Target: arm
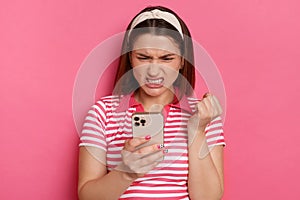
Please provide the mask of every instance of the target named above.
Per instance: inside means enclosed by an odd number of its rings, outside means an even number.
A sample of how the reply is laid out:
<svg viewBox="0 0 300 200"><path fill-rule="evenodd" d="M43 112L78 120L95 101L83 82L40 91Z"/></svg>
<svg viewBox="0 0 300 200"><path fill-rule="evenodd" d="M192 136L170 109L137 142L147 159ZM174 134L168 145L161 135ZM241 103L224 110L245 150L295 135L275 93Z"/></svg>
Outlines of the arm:
<svg viewBox="0 0 300 200"><path fill-rule="evenodd" d="M107 174L106 166L94 158L90 153L85 147L80 147L79 156L79 171L78 192L78 196L80 200L89 200L112 199L118 199L130 185L134 179L127 178L125 172L115 170Z"/></svg>
<svg viewBox="0 0 300 200"><path fill-rule="evenodd" d="M81 135L81 142L84 144L88 144L90 139L91 140L95 139L104 141L97 144L98 147L85 146L81 146L79 150L79 168L78 191L78 196L80 200L118 199L121 195L128 187L132 182L134 180L126 179L126 173L119 171L112 171L111 173L107 173L106 162L106 156L105 147L101 146L105 143L105 139L104 132L106 125L106 111L105 102L99 101L90 109L86 118Z"/></svg>
<svg viewBox="0 0 300 200"><path fill-rule="evenodd" d="M95 154L95 148L93 155L84 147L80 147L79 158L79 170L78 193L79 199L82 200L118 199L122 195L135 179L142 177L146 173L155 167L163 156L163 148L160 148L157 144L151 145L138 149L135 147L147 142L150 138L133 138L125 141L124 147L122 151L122 162L116 169L108 173L105 165L100 162L105 160L105 152L101 151ZM97 155L97 160L94 156Z"/></svg>
<svg viewBox="0 0 300 200"><path fill-rule="evenodd" d="M222 198L224 185L223 182L223 146L219 145L214 147L204 158L200 159L199 154L200 146L204 151L208 151L208 147L207 145L205 136L203 132L198 132L197 136L194 140L192 144L189 148L189 171L188 188L191 199L216 200Z"/></svg>
<svg viewBox="0 0 300 200"><path fill-rule="evenodd" d="M215 146L211 149L208 148L205 132L207 125L214 119L222 113L221 107L218 101L214 96L210 95L206 95L197 105L197 112L193 115L189 121L188 125L189 145L189 168L188 189L191 199L218 200L222 198L223 194L224 183L223 172L223 146L219 145Z"/></svg>

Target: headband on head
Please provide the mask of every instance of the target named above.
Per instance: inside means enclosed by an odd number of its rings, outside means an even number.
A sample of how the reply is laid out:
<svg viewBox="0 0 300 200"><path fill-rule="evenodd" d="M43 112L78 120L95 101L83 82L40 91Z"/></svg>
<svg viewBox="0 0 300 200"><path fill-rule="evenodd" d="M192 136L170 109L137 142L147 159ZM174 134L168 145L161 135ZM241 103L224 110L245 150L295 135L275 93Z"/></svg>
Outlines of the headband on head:
<svg viewBox="0 0 300 200"><path fill-rule="evenodd" d="M166 21L175 27L180 34L182 38L184 38L181 26L177 18L171 13L159 10L160 9L155 9L153 10L144 12L140 14L134 19L128 32L128 38L133 28L140 23L148 19L162 19Z"/></svg>

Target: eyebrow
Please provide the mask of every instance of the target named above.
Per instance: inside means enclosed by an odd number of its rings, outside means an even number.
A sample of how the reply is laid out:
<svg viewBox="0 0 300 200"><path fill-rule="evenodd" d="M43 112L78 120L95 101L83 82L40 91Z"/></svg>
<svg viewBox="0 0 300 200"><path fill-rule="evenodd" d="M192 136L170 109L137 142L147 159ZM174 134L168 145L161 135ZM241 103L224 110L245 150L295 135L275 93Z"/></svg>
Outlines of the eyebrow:
<svg viewBox="0 0 300 200"><path fill-rule="evenodd" d="M177 55L173 53L168 53L170 54L165 54L165 55L158 57L161 58L171 56ZM152 57L145 54L141 53L136 53L137 55L145 57Z"/></svg>

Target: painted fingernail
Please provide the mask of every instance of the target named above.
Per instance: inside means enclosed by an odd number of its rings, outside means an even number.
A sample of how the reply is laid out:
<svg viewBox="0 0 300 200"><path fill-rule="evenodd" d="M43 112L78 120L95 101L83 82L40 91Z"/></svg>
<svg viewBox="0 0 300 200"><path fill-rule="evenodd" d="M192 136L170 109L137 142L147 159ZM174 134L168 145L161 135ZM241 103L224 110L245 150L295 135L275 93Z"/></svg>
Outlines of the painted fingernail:
<svg viewBox="0 0 300 200"><path fill-rule="evenodd" d="M208 96L209 94L209 92L208 92L204 94L203 97L204 98Z"/></svg>
<svg viewBox="0 0 300 200"><path fill-rule="evenodd" d="M150 140L151 139L151 135L149 135L145 136L146 141L147 140Z"/></svg>
<svg viewBox="0 0 300 200"><path fill-rule="evenodd" d="M157 145L158 150L159 149L161 149L165 146L162 144L161 144Z"/></svg>

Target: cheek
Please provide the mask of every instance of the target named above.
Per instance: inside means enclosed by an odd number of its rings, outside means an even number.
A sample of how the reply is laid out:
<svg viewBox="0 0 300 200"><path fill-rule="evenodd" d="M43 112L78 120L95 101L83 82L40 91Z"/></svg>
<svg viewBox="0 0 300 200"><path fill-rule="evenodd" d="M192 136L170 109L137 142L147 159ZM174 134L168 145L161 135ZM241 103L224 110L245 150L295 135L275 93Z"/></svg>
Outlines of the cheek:
<svg viewBox="0 0 300 200"><path fill-rule="evenodd" d="M179 74L179 70L172 68L166 68L165 71L167 79L165 80L167 83L167 85L170 85L174 83L177 78Z"/></svg>
<svg viewBox="0 0 300 200"><path fill-rule="evenodd" d="M132 57L131 60L131 65L133 68L143 65L144 63L135 57Z"/></svg>
<svg viewBox="0 0 300 200"><path fill-rule="evenodd" d="M179 71L181 67L181 63L182 65L181 60L182 59L178 59L175 64L177 72L178 71Z"/></svg>
<svg viewBox="0 0 300 200"><path fill-rule="evenodd" d="M170 75L171 76L177 76L181 67L180 62L174 62L167 64L165 70L166 68L166 73Z"/></svg>
<svg viewBox="0 0 300 200"><path fill-rule="evenodd" d="M145 73L143 67L133 67L132 71L133 73L134 78L140 83L143 78L143 76Z"/></svg>
<svg viewBox="0 0 300 200"><path fill-rule="evenodd" d="M176 59L176 60L171 61L173 62L167 63L166 62L166 66L169 68L170 68L175 71L179 71L181 67L181 63L180 59Z"/></svg>

